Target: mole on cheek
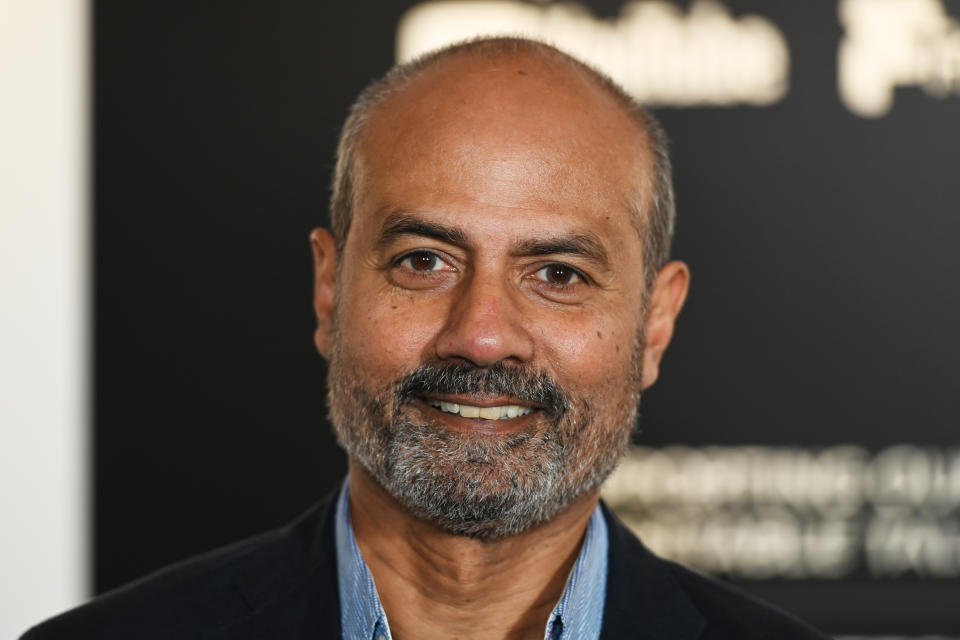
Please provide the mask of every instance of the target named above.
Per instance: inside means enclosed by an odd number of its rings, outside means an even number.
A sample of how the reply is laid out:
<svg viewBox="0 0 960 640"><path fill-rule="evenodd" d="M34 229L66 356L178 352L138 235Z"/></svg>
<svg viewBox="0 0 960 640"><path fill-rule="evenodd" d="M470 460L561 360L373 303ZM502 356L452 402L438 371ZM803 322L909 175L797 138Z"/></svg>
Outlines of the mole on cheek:
<svg viewBox="0 0 960 640"><path fill-rule="evenodd" d="M619 354L620 349L619 345L616 345L616 352L618 352Z"/></svg>
<svg viewBox="0 0 960 640"><path fill-rule="evenodd" d="M602 339L602 333L599 331L597 331L596 334L599 339Z"/></svg>

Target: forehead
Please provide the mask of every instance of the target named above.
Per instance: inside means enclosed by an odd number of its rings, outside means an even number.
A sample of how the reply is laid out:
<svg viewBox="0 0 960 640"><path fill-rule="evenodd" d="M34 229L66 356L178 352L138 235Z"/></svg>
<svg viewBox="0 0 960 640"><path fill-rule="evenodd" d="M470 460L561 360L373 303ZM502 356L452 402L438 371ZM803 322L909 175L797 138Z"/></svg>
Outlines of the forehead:
<svg viewBox="0 0 960 640"><path fill-rule="evenodd" d="M638 204L649 202L653 165L646 134L617 99L568 62L528 54L492 56L462 55L437 63L389 98L373 112L359 141L357 163L357 215L395 205L418 207L448 206L454 201L472 206L543 211L577 218L589 225L601 219L634 222L631 217Z"/></svg>

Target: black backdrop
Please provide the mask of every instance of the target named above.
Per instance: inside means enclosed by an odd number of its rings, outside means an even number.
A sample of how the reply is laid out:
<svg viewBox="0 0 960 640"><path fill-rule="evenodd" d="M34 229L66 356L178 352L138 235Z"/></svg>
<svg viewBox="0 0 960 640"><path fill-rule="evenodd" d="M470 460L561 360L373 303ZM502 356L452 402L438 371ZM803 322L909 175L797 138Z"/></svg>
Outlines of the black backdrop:
<svg viewBox="0 0 960 640"><path fill-rule="evenodd" d="M99 592L178 559L283 523L333 487L346 467L325 420L325 365L312 348L311 271L307 235L324 223L335 139L348 105L359 89L393 63L396 21L411 2L98 1L94 3L95 403L95 589ZM957 171L960 149L958 98L935 99L918 89L898 90L892 112L873 121L852 115L836 96L837 48L842 32L833 1L726 1L734 15L754 11L770 18L786 36L792 61L787 98L769 107L659 109L673 144L680 216L675 251L693 270L693 289L657 386L644 398L642 443L828 445L852 441L874 450L896 443L958 444L960 337ZM956 581L907 579L884 584L780 582L745 583L747 587L837 632L960 632ZM620 1L587 2L596 16L616 16Z"/></svg>

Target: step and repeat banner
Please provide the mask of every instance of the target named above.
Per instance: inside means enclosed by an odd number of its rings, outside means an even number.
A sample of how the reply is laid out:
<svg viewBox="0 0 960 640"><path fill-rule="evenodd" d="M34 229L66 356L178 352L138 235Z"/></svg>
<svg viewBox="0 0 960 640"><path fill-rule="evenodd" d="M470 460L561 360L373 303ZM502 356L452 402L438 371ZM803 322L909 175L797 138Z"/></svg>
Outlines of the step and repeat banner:
<svg viewBox="0 0 960 640"><path fill-rule="evenodd" d="M603 492L608 501L654 550L755 593L843 638L960 637L960 115L960 2L953 0L753 0L520 2L501 0L409 2L99 2L94 3L95 423L95 589L104 590L177 559L285 522L334 486L346 468L326 421L324 364L312 349L311 269L307 233L327 221L326 202L338 129L356 92L395 62L447 43L482 33L520 33L550 41L606 71L659 114L672 141L679 215L674 255L692 266L693 287L657 384L644 397L634 446Z"/></svg>

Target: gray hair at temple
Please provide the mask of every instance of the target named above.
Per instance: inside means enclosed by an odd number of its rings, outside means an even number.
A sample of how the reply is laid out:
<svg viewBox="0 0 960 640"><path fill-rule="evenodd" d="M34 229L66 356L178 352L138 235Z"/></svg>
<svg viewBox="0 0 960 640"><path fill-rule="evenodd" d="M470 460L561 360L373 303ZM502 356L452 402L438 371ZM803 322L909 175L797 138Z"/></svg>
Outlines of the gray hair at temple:
<svg viewBox="0 0 960 640"><path fill-rule="evenodd" d="M404 89L412 79L439 62L457 55L491 56L527 53L567 63L605 90L627 110L647 136L653 156L654 174L649 215L644 215L646 208L639 195L646 189L637 189L636 202L629 203L635 212L634 223L644 242L644 269L648 294L660 268L668 261L676 214L671 165L666 134L657 120L637 101L605 74L549 45L520 37L477 38L427 53L408 62L394 66L389 72L366 87L352 105L340 136L333 182L330 210L332 231L338 252L342 253L350 227L355 201L357 143L370 116L389 96Z"/></svg>

